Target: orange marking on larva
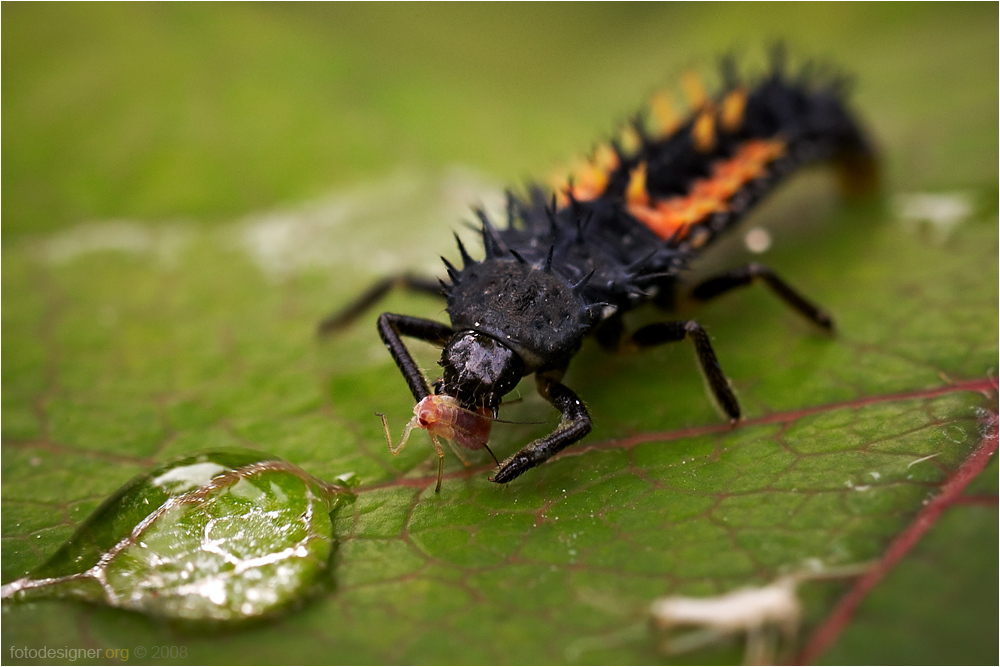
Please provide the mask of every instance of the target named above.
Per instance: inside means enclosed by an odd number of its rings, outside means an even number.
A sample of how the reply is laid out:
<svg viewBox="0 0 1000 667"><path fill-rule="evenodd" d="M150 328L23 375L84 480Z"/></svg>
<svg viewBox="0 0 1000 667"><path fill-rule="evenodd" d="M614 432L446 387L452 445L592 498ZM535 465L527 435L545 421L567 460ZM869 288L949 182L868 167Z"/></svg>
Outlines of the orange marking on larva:
<svg viewBox="0 0 1000 667"><path fill-rule="evenodd" d="M707 102L708 98L703 81L697 73L689 71L682 76L682 87L692 109L696 110L702 108Z"/></svg>
<svg viewBox="0 0 1000 667"><path fill-rule="evenodd" d="M649 107L657 126L658 131L660 136L667 136L676 130L680 123L679 117L675 110L671 99L669 95L662 91L657 91L650 100Z"/></svg>
<svg viewBox="0 0 1000 667"><path fill-rule="evenodd" d="M607 187L611 174L619 165L619 159L617 153L609 145L603 144L598 146L589 161L579 164L573 172L572 185L557 189L557 198L559 205L568 205L568 198L564 190L569 189L576 200L581 201L593 200L602 195Z"/></svg>
<svg viewBox="0 0 1000 667"><path fill-rule="evenodd" d="M661 238L665 240L671 237L683 224L677 224L675 220L671 219L664 212L645 205L635 204L629 204L627 208L629 214L638 220Z"/></svg>
<svg viewBox="0 0 1000 667"><path fill-rule="evenodd" d="M647 206L650 200L646 187L646 176L647 164L643 161L631 172L629 183L626 190L626 201L629 206Z"/></svg>
<svg viewBox="0 0 1000 667"><path fill-rule="evenodd" d="M608 182L611 178L611 172L618 168L618 155L611 146L602 143L594 152L593 156L588 164L587 170L581 175L579 185L573 187L573 196L582 201L593 199L601 196L608 187Z"/></svg>
<svg viewBox="0 0 1000 667"><path fill-rule="evenodd" d="M594 164L607 173L609 173L618 168L620 161L617 153L609 144L601 144L595 150L593 160Z"/></svg>
<svg viewBox="0 0 1000 667"><path fill-rule="evenodd" d="M727 132L734 132L740 129L743 121L743 115L745 111L747 96L745 89L737 88L726 95L721 104L720 119L720 123L723 129Z"/></svg>
<svg viewBox="0 0 1000 667"><path fill-rule="evenodd" d="M715 128L715 119L714 112L710 109L705 109L696 119L692 127L692 135L695 147L699 152L710 152L715 146L716 141Z"/></svg>
<svg viewBox="0 0 1000 667"><path fill-rule="evenodd" d="M603 194L608 182L608 174L591 163L575 172L571 190L575 199L579 201L588 201L596 198Z"/></svg>
<svg viewBox="0 0 1000 667"><path fill-rule="evenodd" d="M710 178L700 179L693 184L689 194L651 202L645 187L645 164L640 165L643 194L646 198L631 198L633 185L637 181L638 168L633 174L626 199L629 213L649 228L661 238L667 240L679 232L681 239L686 232L685 228L698 223L711 214L727 210L729 199L748 183L763 173L769 163L785 154L786 148L784 141L774 140L753 140L743 144L732 158L714 164Z"/></svg>

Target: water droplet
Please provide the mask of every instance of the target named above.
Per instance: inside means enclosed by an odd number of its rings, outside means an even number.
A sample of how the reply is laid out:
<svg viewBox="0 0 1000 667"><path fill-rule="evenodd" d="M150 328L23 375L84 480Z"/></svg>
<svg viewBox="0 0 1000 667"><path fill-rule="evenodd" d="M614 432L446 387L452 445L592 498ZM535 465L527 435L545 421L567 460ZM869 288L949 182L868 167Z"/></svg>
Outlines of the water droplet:
<svg viewBox="0 0 1000 667"><path fill-rule="evenodd" d="M229 450L186 457L167 464L126 484L101 505L51 558L25 578L6 584L0 593L4 599L75 598L163 617L196 621L237 622L277 613L317 584L326 569L334 544L330 511L351 497L345 486L323 483L287 462L250 450Z"/></svg>

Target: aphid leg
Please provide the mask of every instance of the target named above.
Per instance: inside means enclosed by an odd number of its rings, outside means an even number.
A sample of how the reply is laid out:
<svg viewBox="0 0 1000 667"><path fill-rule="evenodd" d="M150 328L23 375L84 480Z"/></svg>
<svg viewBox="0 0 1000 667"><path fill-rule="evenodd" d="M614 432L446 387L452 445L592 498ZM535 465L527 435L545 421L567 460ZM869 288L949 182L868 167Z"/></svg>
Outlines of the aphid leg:
<svg viewBox="0 0 1000 667"><path fill-rule="evenodd" d="M769 267L754 262L745 266L705 280L692 290L691 295L695 300L706 301L737 288L747 286L761 279L781 299L790 307L827 332L832 333L834 329L833 319L827 312L803 296L772 271Z"/></svg>
<svg viewBox="0 0 1000 667"><path fill-rule="evenodd" d="M451 440L446 439L446 441L453 452L459 460L463 463L465 467L470 467L471 463L464 455L459 447Z"/></svg>
<svg viewBox="0 0 1000 667"><path fill-rule="evenodd" d="M561 423L554 432L527 445L501 463L491 481L498 483L508 483L529 469L541 464L566 447L580 440L590 432L592 424L589 414L578 396L570 389L559 382L562 371L539 374L536 378L539 393L562 413Z"/></svg>
<svg viewBox="0 0 1000 667"><path fill-rule="evenodd" d="M401 339L402 335L426 341L437 346L443 346L453 334L451 327L432 320L383 312L378 319L378 328L379 334L407 383L414 397L418 402L430 394L426 380Z"/></svg>
<svg viewBox="0 0 1000 667"><path fill-rule="evenodd" d="M390 431L385 413L374 413L381 418L387 443L391 454L398 455L407 442L412 430L417 424L416 419L411 419L406 425L399 441L397 445L393 446Z"/></svg>
<svg viewBox="0 0 1000 667"><path fill-rule="evenodd" d="M409 290L436 296L443 296L441 285L437 280L407 275L401 275L381 279L346 306L334 312L322 320L318 326L318 335L328 335L347 327L352 323L366 310L374 305L388 294L390 290L396 287L401 287Z"/></svg>
<svg viewBox="0 0 1000 667"><path fill-rule="evenodd" d="M418 423L416 418L411 419L405 427L397 445L392 445L391 435L386 416L384 413L375 413L381 418L387 443L391 454L397 455L401 452L408 440L413 428L418 427ZM435 493L440 492L442 483L444 459L444 451L436 436L432 433L428 433L438 457L438 473ZM466 466L470 465L466 462Z"/></svg>
<svg viewBox="0 0 1000 667"><path fill-rule="evenodd" d="M641 328L631 336L631 341L640 347L649 347L688 339L693 342L698 361L707 383L719 407L734 422L740 418L741 413L738 401L733 393L728 381L719 364L707 334L700 324L692 320L655 323Z"/></svg>
<svg viewBox="0 0 1000 667"><path fill-rule="evenodd" d="M435 434L428 432L438 458L438 472L435 493L439 493L441 489L444 463L444 451Z"/></svg>

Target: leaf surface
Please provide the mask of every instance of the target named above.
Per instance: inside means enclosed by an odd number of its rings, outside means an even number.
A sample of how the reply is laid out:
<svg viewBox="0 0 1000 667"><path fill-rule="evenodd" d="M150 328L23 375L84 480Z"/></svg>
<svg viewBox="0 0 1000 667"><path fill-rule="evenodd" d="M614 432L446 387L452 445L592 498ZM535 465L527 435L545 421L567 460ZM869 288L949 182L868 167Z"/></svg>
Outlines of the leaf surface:
<svg viewBox="0 0 1000 667"><path fill-rule="evenodd" d="M5 231L45 228L45 234L5 235L3 249L3 582L16 580L43 564L116 487L178 455L225 447L253 447L327 481L352 471L360 481L356 502L333 512L334 588L294 613L241 632L192 634L133 613L67 601L4 606L7 645L118 647L184 645L188 662L650 663L665 660L646 628L648 603L664 594L709 595L768 581L811 563L850 564L877 558L977 444L997 358L996 83L994 26L975 12L846 13L835 30L817 8L770 13L769 35L815 26L803 38L826 46L863 82L855 101L883 146L887 195L962 190L973 210L945 235L931 222L900 221L889 204L843 204L827 174L802 175L745 224L769 228L775 245L762 259L837 317L837 337L818 335L763 289L745 290L697 311L748 414L738 429L722 424L706 397L690 348L676 344L633 356L609 356L587 344L566 379L588 404L597 426L586 442L504 488L490 484L485 454L468 470L449 456L443 493L433 494L436 460L420 432L398 458L388 455L375 410L388 413L395 431L411 416L412 400L374 331L374 311L340 337L320 343L313 334L317 321L384 274L405 269L435 274L468 203L493 203L499 190L491 179L439 165L468 160L512 179L582 147L691 53L710 54L738 41L760 43L701 10L616 23L603 14L541 15L526 33L507 29L501 55L483 55L477 45L424 48L425 60L406 60L407 41L387 40L374 56L362 31L338 45L336 58L321 49L350 17L280 15L287 52L251 29L219 43L252 73L276 63L267 78L171 65L186 50L174 24L143 15L154 35L132 61L73 42L52 62L28 47L31 27L52 39L74 34L74 21L24 13L16 46L25 68L5 81L4 115L20 129L5 149ZM505 456L555 425L554 413L525 382L503 418L547 425L495 425L494 451ZM803 584L807 632L827 614L845 583ZM382 172L410 159L419 167L294 206L347 174ZM697 269L705 274L751 260L736 233ZM259 26L260 16L241 8L238 15L179 13L176 24ZM383 310L440 318L441 303L393 293ZM739 661L736 642L677 660ZM123 63L107 89L88 87L96 63ZM377 25L398 36L427 19L398 14ZM76 222L125 216L161 219L192 215L198 222ZM124 53L136 17L108 21ZM932 37L942 48L913 62L909 45ZM620 45L612 55L577 44L581 34ZM170 74L155 91L144 84L151 61ZM478 84L485 61L499 72L497 89ZM435 374L435 350L415 345L422 367ZM55 121L79 106L80 127ZM336 86L335 103L310 93L328 85ZM476 25L512 26L489 14ZM523 63L517 77L502 71L509 62ZM187 111L165 102L194 99ZM522 84L528 69L547 73Z"/></svg>

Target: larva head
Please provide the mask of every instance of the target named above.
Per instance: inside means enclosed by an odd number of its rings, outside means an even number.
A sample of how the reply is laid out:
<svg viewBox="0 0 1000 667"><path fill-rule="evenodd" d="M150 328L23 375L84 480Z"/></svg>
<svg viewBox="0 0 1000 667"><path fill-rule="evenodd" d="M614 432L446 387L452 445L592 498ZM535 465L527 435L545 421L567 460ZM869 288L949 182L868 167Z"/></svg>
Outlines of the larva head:
<svg viewBox="0 0 1000 667"><path fill-rule="evenodd" d="M456 397L464 408L474 411L479 408L487 408L496 416L502 397L516 386L524 372L524 362L515 352L495 339L485 334L469 330L456 333L444 348L439 364L443 369L443 376L437 388L439 393Z"/></svg>

